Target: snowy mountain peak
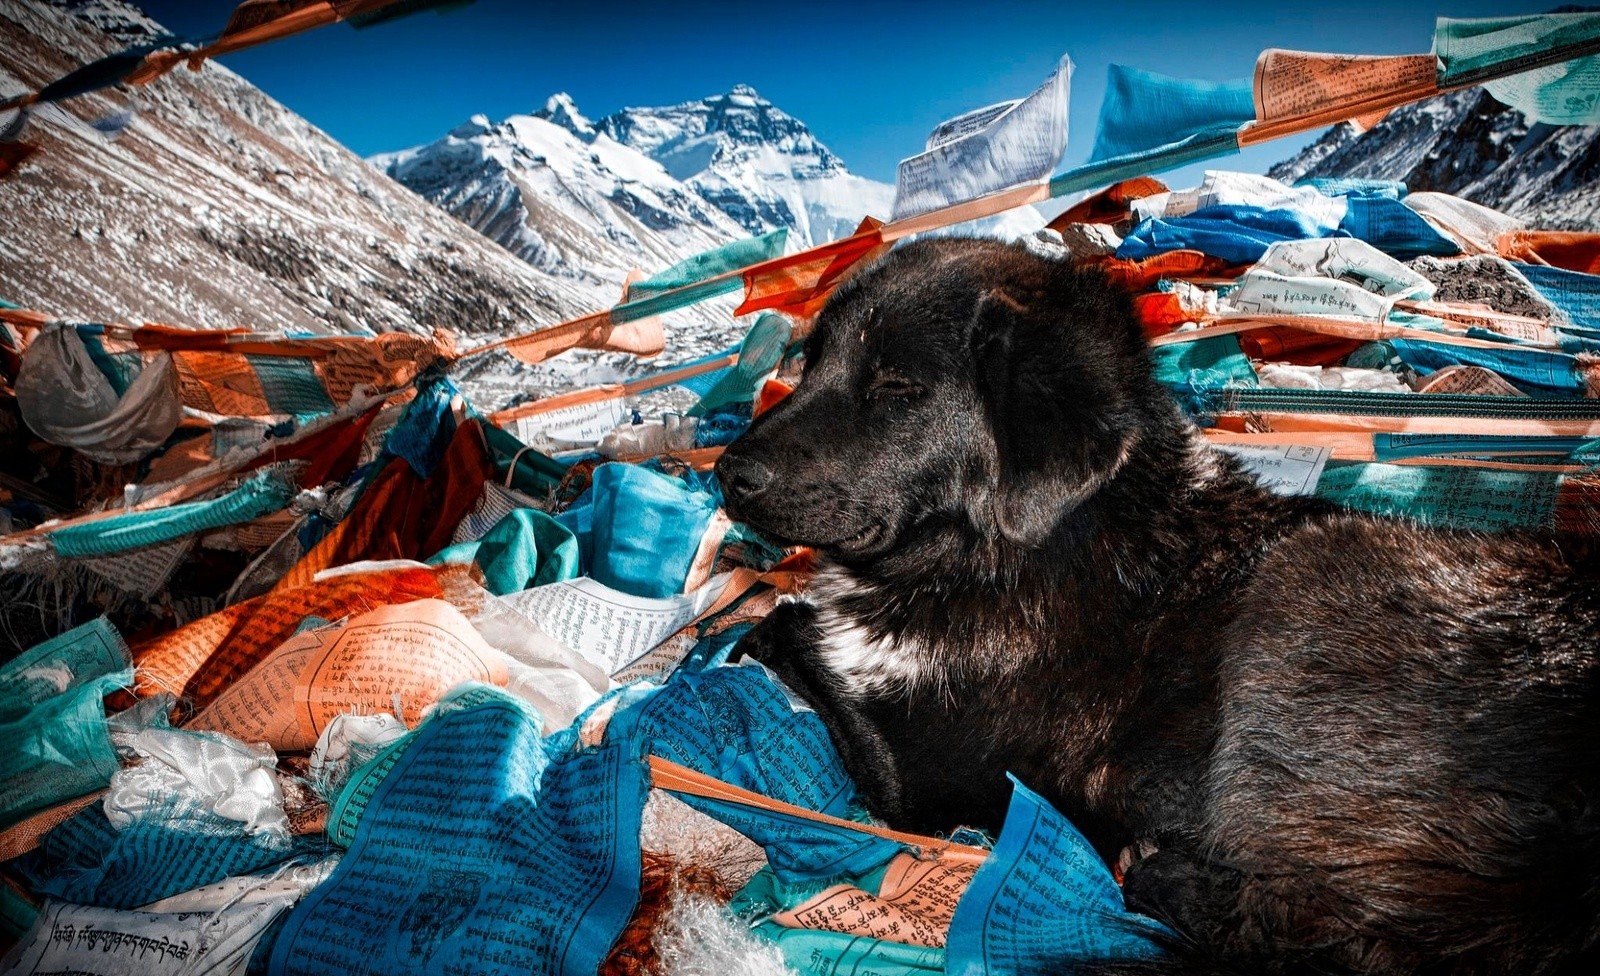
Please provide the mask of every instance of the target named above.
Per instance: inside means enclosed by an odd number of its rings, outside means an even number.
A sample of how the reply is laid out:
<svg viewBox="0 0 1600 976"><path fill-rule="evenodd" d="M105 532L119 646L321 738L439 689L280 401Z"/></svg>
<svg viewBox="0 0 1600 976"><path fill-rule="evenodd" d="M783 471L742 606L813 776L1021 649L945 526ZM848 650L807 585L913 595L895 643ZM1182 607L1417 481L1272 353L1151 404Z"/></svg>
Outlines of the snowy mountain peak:
<svg viewBox="0 0 1600 976"><path fill-rule="evenodd" d="M460 331L464 346L593 307L591 291L529 267L374 171L341 145L219 63L206 62L199 71L177 71L132 96L118 87L38 108L28 133L44 150L4 181L5 232L0 237L0 292L5 298L77 321L163 321L200 328L246 327L267 332ZM36 88L67 70L165 33L160 25L119 0L0 3L0 94ZM129 108L131 97L141 107L114 141L97 132L91 121Z"/></svg>
<svg viewBox="0 0 1600 976"><path fill-rule="evenodd" d="M458 139L470 139L488 131L494 126L486 115L479 113L473 115L465 122L450 130L448 137Z"/></svg>
<svg viewBox="0 0 1600 976"><path fill-rule="evenodd" d="M831 172L846 172L843 162L812 134L804 124L767 101L751 86L739 84L726 93L664 107L626 108L604 119L599 128L615 140L656 158L676 177L687 180L712 164L746 162L764 153L780 153L790 161L788 168L797 175L813 176Z"/></svg>
<svg viewBox="0 0 1600 976"><path fill-rule="evenodd" d="M689 227L729 238L788 228L792 245L804 247L850 235L864 216L889 217L894 187L855 175L802 121L776 107L751 86L739 83L726 92L668 106L625 108L593 123L565 92L552 95L540 111L492 125L480 116L429 146L373 157L373 164L542 268L570 267L575 276L589 259L582 250L563 247L536 226L546 219L536 202L567 210L579 221L606 227L605 235L639 255L634 266L649 268L671 262L644 260L652 249L632 227L608 223L606 209L619 207L648 230L672 234ZM982 230L1008 238L1033 231L1043 222L1029 209Z"/></svg>
<svg viewBox="0 0 1600 976"><path fill-rule="evenodd" d="M659 162L667 172L734 219L751 235L787 226L800 246L819 243L851 233L863 215L885 216L892 201L893 187L851 174L843 162L799 120L771 104L750 85L738 84L727 92L669 106L625 108L598 122L602 134Z"/></svg>
<svg viewBox="0 0 1600 976"><path fill-rule="evenodd" d="M593 122L580 111L570 95L565 92L559 92L549 97L542 109L534 113L534 117L544 119L562 127L587 141L592 139L597 131Z"/></svg>
<svg viewBox="0 0 1600 976"><path fill-rule="evenodd" d="M495 123L477 114L432 144L372 157L370 163L546 271L586 278L585 268L659 267L687 254L680 249L788 227L793 244L804 247L850 234L864 215L887 216L894 190L889 185L855 176L803 123L763 98L752 86L740 84L722 94L669 106L623 109L595 123L583 114L568 93L553 94L539 111ZM547 225L557 211L602 233L612 245L620 245L619 266L559 241Z"/></svg>

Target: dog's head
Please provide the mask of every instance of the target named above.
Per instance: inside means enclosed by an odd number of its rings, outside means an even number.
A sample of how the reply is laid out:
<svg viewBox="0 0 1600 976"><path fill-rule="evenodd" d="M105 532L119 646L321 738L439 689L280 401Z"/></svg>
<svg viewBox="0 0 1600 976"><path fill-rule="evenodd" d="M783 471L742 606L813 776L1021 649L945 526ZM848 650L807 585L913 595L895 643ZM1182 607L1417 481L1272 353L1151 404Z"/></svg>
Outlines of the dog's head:
<svg viewBox="0 0 1600 976"><path fill-rule="evenodd" d="M1071 511L1117 473L1147 420L1172 406L1155 385L1128 297L1099 275L998 242L938 238L902 247L840 288L821 313L806 348L803 379L794 393L760 419L723 455L717 466L731 516L784 543L809 545L845 562L874 558L930 522L965 525L1023 548L1041 545Z"/></svg>

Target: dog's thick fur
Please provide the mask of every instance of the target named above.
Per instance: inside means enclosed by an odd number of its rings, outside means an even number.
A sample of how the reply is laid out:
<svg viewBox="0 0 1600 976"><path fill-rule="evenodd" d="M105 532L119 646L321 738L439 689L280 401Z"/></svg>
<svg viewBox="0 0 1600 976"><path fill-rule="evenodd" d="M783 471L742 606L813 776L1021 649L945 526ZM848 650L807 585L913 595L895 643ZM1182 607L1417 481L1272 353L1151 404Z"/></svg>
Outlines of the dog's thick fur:
<svg viewBox="0 0 1600 976"><path fill-rule="evenodd" d="M1189 945L1181 965L1255 972L1452 974L1594 972L1600 928L1600 715L1600 554L1583 540L1446 531L1271 495L1201 439L1154 380L1128 298L1097 275L996 243L944 240L904 246L842 288L818 318L800 387L728 450L718 467L732 515L777 540L815 547L824 562L808 599L785 604L742 645L781 674L822 713L870 806L893 825L922 831L1001 823L1011 770L1070 816L1109 861L1129 847L1147 854L1128 870L1129 904L1167 920Z"/></svg>

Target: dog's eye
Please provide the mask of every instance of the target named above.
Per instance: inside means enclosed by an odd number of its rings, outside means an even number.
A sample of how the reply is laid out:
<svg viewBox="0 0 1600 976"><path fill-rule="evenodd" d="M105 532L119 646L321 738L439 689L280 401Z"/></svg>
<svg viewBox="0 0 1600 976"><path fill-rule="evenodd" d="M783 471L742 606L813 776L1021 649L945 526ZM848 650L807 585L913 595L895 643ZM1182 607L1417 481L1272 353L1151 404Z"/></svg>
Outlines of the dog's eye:
<svg viewBox="0 0 1600 976"><path fill-rule="evenodd" d="M891 398L906 399L920 395L924 388L919 384L902 376L890 373L881 373L874 378L869 393L873 399Z"/></svg>

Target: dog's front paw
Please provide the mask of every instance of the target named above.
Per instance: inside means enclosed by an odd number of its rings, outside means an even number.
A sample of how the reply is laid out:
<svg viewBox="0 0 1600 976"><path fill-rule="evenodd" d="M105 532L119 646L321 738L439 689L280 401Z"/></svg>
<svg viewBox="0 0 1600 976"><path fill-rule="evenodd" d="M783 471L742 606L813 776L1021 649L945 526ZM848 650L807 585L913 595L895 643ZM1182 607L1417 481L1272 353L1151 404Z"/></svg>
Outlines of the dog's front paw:
<svg viewBox="0 0 1600 976"><path fill-rule="evenodd" d="M1145 856L1134 855L1123 875L1123 897L1127 909L1160 920L1184 936L1203 943L1223 924L1237 893L1238 877L1234 872L1205 862L1172 848L1161 848Z"/></svg>
<svg viewBox="0 0 1600 976"><path fill-rule="evenodd" d="M1124 882L1130 870L1137 864L1157 853L1159 848L1155 841L1148 839L1143 839L1126 846L1120 851L1116 862L1113 866L1114 876L1120 885Z"/></svg>

